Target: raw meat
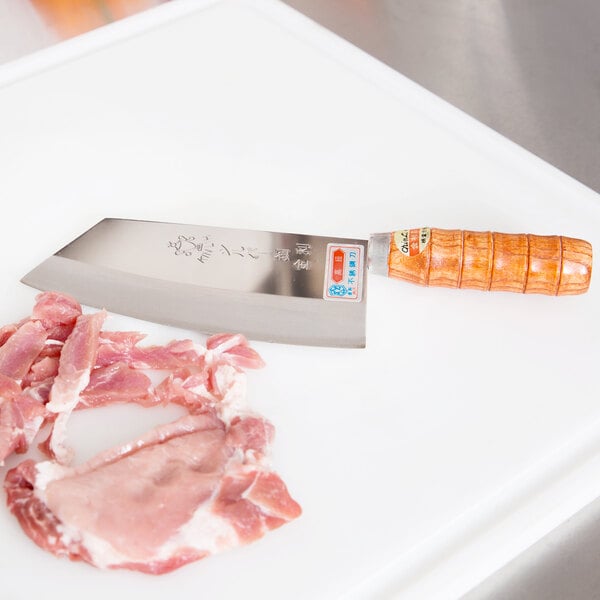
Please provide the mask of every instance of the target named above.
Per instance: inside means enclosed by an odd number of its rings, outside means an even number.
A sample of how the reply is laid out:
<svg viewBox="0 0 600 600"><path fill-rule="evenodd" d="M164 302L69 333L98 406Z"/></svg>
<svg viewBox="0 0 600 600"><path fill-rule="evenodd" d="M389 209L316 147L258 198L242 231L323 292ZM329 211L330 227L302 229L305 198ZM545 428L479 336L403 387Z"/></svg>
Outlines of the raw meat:
<svg viewBox="0 0 600 600"><path fill-rule="evenodd" d="M207 341L207 349L220 353L227 357L228 362L242 368L253 368L251 369L261 368L265 366L263 361L256 351L251 348L243 335L218 334L210 337Z"/></svg>
<svg viewBox="0 0 600 600"><path fill-rule="evenodd" d="M70 335L77 319L81 314L81 308L78 302L71 297L53 292L46 292L38 295L31 317L16 323L0 328L0 375L8 377L19 390L19 394L6 394L8 384L4 381L0 387L0 464L13 452L25 452L46 420L54 418L45 407L57 373L63 343Z"/></svg>
<svg viewBox="0 0 600 600"><path fill-rule="evenodd" d="M14 452L25 452L41 426L47 413L44 405L23 393L17 381L0 374L0 465L2 465L5 458Z"/></svg>
<svg viewBox="0 0 600 600"><path fill-rule="evenodd" d="M4 326L0 328L0 347L4 345L9 338L16 332L19 326L18 324L10 324Z"/></svg>
<svg viewBox="0 0 600 600"><path fill-rule="evenodd" d="M149 406L157 403L151 388L151 379L143 373L131 368L127 363L119 362L105 367L98 367L91 372L88 385L80 396L77 408L91 408L117 402L134 402Z"/></svg>
<svg viewBox="0 0 600 600"><path fill-rule="evenodd" d="M95 314L80 315L77 319L71 333L65 342L60 357L58 368L58 372L50 391L49 401L46 407L50 412L57 414L49 444L49 448L59 462L66 464L71 462L73 451L65 446L66 425L70 414L78 403L81 394L87 386L90 380L91 371L95 364L101 327L107 314L103 311Z"/></svg>
<svg viewBox="0 0 600 600"><path fill-rule="evenodd" d="M61 468L51 462L34 465L27 461L9 473L7 481L8 501L24 529L38 544L56 554L81 559L101 567L125 568L158 574L170 571L186 563L225 549L250 542L299 515L300 508L290 497L281 479L264 466L247 457L246 449L263 451L267 440L253 440L250 448L244 436L229 435L222 421L210 413L191 415L154 431L150 435L104 454L77 468Z"/></svg>
<svg viewBox="0 0 600 600"><path fill-rule="evenodd" d="M39 295L31 318L0 330L0 461L13 452L25 452L44 423L51 424L51 436L39 446L53 459L36 463L27 459L6 474L7 504L33 542L50 552L104 568L126 568L154 574L164 573L219 551L251 542L301 514L300 506L291 498L283 481L269 466L269 446L275 433L272 424L250 410L245 401L245 369L262 367L263 361L242 335L220 334L207 339L206 347L191 340L176 340L164 346L139 346L145 335L135 332L101 332L106 313L83 314L77 300L54 292ZM186 408L189 415L156 428L129 443L105 451L80 466L69 466L71 455L64 442L69 415L74 410L95 408L117 402L134 402L143 406L176 403Z"/></svg>
<svg viewBox="0 0 600 600"><path fill-rule="evenodd" d="M0 374L7 376L16 380L21 380L26 376L31 366L44 347L48 335L42 324L38 321L28 321L19 327L0 348Z"/></svg>
<svg viewBox="0 0 600 600"><path fill-rule="evenodd" d="M83 313L80 304L73 298L65 294L59 294L55 292L44 292L38 296L32 314L32 319L39 320L48 332L48 338L53 340L64 341L68 338L75 324L78 317Z"/></svg>
<svg viewBox="0 0 600 600"><path fill-rule="evenodd" d="M103 332L101 336L97 362L97 366L107 366L116 362L125 362L134 368L141 369L172 369L193 364L199 364L204 354L205 349L189 340L178 340L171 342L165 346L151 346L141 347L136 344L144 337L136 332Z"/></svg>

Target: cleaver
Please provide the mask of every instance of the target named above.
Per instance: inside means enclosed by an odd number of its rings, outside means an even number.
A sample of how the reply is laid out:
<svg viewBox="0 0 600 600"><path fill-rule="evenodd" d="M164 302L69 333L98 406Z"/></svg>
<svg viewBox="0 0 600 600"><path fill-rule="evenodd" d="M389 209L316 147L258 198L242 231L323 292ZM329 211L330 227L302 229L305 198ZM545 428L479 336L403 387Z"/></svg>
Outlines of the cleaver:
<svg viewBox="0 0 600 600"><path fill-rule="evenodd" d="M421 285L495 291L557 295L583 294L589 287L592 264L592 246L586 241L567 237L448 230L425 227L371 235L369 240L233 229L170 223L105 218L24 276L22 282L39 289L67 292L84 304L151 321L192 329L209 334L225 331L241 332L251 339L306 345L350 347L364 347L368 272Z"/></svg>

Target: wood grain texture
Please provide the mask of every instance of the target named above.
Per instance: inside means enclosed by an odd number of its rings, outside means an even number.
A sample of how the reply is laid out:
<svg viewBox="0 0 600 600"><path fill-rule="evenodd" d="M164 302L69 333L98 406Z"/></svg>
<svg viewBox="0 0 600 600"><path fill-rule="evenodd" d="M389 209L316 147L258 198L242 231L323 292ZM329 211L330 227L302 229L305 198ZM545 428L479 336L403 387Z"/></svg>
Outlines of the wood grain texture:
<svg viewBox="0 0 600 600"><path fill-rule="evenodd" d="M423 285L482 290L553 295L572 295L586 292L590 283L592 267L592 247L587 241L561 236L540 236L529 234L511 234L437 229L429 230L410 230L411 237L418 238L417 232L430 231L429 240L424 247L412 255L408 253L407 247L399 248L395 234L391 236L389 260L389 277Z"/></svg>

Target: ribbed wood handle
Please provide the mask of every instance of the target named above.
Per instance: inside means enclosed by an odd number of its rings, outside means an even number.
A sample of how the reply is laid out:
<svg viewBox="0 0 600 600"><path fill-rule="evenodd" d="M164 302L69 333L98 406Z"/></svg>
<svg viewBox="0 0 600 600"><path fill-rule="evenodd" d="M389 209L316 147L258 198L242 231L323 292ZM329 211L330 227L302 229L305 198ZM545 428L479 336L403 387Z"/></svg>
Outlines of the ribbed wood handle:
<svg viewBox="0 0 600 600"><path fill-rule="evenodd" d="M540 236L529 234L510 234L422 228L418 229L395 231L391 236L388 264L390 277L404 280L422 285L524 293L535 293L551 295L568 295L584 293L589 288L592 266L592 247L587 241L561 236Z"/></svg>

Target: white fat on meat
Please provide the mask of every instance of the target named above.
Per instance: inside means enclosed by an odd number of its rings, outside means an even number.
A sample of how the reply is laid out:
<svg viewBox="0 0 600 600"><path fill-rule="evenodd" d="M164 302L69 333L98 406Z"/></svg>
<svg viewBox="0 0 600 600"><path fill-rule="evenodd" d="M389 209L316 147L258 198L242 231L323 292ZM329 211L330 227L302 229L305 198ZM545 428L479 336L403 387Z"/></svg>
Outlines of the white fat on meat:
<svg viewBox="0 0 600 600"><path fill-rule="evenodd" d="M219 416L225 423L229 424L234 417L249 413L250 409L248 405L246 393L247 385L247 379L245 374L237 369L227 364L221 364L215 370L215 381L218 389L221 395L221 399L216 406Z"/></svg>

